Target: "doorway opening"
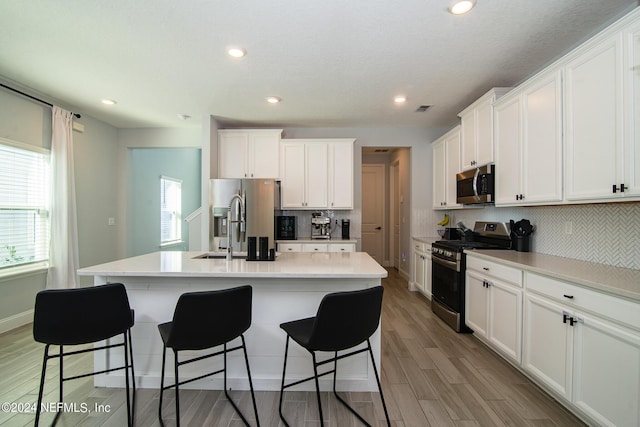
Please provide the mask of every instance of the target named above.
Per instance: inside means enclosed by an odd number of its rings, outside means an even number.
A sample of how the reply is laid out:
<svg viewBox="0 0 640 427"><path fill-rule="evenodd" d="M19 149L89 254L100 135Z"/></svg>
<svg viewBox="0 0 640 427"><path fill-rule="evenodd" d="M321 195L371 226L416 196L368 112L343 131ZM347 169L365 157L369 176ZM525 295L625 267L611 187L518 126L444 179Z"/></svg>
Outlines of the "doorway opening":
<svg viewBox="0 0 640 427"><path fill-rule="evenodd" d="M410 215L411 151L410 147L362 147L362 250L368 253L383 266L396 268L400 274L408 278L410 271Z"/></svg>

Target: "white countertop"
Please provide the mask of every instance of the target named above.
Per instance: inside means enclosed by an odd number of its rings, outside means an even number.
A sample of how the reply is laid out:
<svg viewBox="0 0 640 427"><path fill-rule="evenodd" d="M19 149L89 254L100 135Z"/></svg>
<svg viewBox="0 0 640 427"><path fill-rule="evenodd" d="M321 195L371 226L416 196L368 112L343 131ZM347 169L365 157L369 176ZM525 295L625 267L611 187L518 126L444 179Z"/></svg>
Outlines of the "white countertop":
<svg viewBox="0 0 640 427"><path fill-rule="evenodd" d="M290 278L382 278L387 277L387 271L365 252L343 252L335 253L315 252L283 253L278 256L276 261L248 261L241 259L235 259L228 262L224 258L212 259L196 259L207 252L195 252L161 251L89 267L78 270L78 275L91 276L133 276L156 277L185 277Z"/></svg>
<svg viewBox="0 0 640 427"><path fill-rule="evenodd" d="M466 254L473 254L489 260L499 261L515 267L553 277L607 293L625 297L640 302L640 270L635 270L545 254L530 252L520 252L509 250L466 250Z"/></svg>
<svg viewBox="0 0 640 427"><path fill-rule="evenodd" d="M412 238L418 242L430 244L436 241L441 240L441 237L437 236L413 236Z"/></svg>

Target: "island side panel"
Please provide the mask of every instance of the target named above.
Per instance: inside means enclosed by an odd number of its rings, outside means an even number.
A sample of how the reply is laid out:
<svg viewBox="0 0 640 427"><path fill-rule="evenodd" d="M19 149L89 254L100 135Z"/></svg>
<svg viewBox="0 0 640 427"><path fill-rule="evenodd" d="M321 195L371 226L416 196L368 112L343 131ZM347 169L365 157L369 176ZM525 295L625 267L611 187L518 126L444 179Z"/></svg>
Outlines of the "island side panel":
<svg viewBox="0 0 640 427"><path fill-rule="evenodd" d="M380 279L374 278L327 279L275 278L212 278L95 276L94 285L119 282L125 284L131 306L135 311L135 325L132 331L137 388L159 388L162 354L162 342L157 329L159 323L171 321L177 300L182 293L209 290L222 289L249 284L253 287L252 326L245 334L253 382L255 390L280 390L286 334L278 326L284 322L314 316L324 295L332 292L363 289L380 285ZM374 374L366 353L339 362L337 388L346 391L377 391L377 386ZM288 381L308 377L313 371L309 353L291 341L287 366ZM228 355L228 386L234 389L247 390L248 385L242 352L238 351ZM182 367L180 371L181 380L222 368L222 358L218 357ZM96 369L105 369L122 364L122 347L105 352L96 352L95 360ZM119 371L95 377L95 386L120 387L124 385L123 371ZM221 374L184 386L196 389L223 389ZM371 339L376 364L380 368L380 328ZM167 378L173 382L173 355L170 351L167 356ZM331 390L332 377L328 376L321 380L321 387L325 390ZM314 390L313 381L297 386L297 390ZM182 352L181 360L204 352ZM319 360L331 355L320 355Z"/></svg>

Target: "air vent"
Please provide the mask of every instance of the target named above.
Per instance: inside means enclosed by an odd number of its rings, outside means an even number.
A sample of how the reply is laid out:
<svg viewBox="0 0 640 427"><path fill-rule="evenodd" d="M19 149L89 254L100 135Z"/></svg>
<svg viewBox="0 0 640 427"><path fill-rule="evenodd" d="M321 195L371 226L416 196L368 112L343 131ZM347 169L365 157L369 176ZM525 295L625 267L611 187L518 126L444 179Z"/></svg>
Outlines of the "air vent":
<svg viewBox="0 0 640 427"><path fill-rule="evenodd" d="M377 153L385 153L389 152L389 149L375 149L374 152Z"/></svg>
<svg viewBox="0 0 640 427"><path fill-rule="evenodd" d="M414 111L417 112L425 112L432 106L428 105L421 105Z"/></svg>

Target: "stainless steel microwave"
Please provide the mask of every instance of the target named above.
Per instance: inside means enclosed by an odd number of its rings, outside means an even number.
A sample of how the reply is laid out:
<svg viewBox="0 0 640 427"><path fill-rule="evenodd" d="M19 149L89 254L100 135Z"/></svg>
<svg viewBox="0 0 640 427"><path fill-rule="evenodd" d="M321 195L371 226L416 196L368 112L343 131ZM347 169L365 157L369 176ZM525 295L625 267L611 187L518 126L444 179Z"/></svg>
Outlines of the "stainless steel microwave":
<svg viewBox="0 0 640 427"><path fill-rule="evenodd" d="M474 169L458 173L456 176L457 198L457 203L462 204L479 204L494 203L495 199L494 194L494 186L495 178L494 165L486 165Z"/></svg>

